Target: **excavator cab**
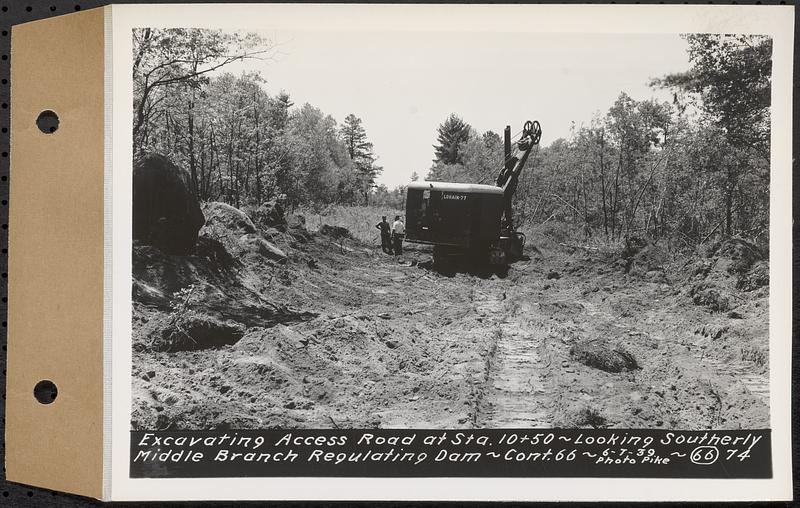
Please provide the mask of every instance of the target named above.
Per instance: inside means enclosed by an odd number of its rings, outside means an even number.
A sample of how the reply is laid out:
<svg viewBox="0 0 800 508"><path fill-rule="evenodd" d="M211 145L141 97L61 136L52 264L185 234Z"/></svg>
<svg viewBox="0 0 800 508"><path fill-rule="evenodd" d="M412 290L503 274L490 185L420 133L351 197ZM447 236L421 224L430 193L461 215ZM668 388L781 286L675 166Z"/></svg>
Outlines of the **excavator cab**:
<svg viewBox="0 0 800 508"><path fill-rule="evenodd" d="M505 265L509 260L521 257L525 236L514 229L511 205L521 171L534 146L538 145L541 135L540 123L527 121L521 133L521 139L516 143L517 153L512 153L510 126L505 129L505 163L496 179L495 185L472 184L422 181L410 183L407 188L406 201L406 241L434 245L434 263L451 254L469 254L492 265Z"/></svg>
<svg viewBox="0 0 800 508"><path fill-rule="evenodd" d="M406 239L412 242L466 249L491 241L499 236L500 218L503 212L503 193L501 188L489 185L434 182L413 182L407 187L406 208Z"/></svg>

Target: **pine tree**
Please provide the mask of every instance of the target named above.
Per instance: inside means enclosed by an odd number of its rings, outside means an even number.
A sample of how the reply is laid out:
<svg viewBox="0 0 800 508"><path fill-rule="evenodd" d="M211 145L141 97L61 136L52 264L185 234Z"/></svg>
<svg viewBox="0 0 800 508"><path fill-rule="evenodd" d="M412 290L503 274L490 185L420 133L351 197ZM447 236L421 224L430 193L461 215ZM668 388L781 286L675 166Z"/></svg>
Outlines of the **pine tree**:
<svg viewBox="0 0 800 508"><path fill-rule="evenodd" d="M358 174L362 189L361 190L366 201L372 188L374 187L377 175L381 172L382 168L375 164L376 158L373 152L373 143L369 142L367 138L366 132L362 124L362 120L351 113L345 118L340 130L340 134L346 146L349 155Z"/></svg>
<svg viewBox="0 0 800 508"><path fill-rule="evenodd" d="M437 129L438 135L437 137L438 145L434 145L435 155L434 163L453 164L457 164L462 163L461 145L468 141L471 130L471 126L465 122L453 112Z"/></svg>

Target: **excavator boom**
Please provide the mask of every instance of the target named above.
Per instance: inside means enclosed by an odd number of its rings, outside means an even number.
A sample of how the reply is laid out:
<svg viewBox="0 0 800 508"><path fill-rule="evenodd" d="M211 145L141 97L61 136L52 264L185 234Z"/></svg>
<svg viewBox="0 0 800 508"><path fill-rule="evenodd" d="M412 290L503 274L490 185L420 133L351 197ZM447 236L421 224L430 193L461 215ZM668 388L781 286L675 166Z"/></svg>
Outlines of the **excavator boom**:
<svg viewBox="0 0 800 508"><path fill-rule="evenodd" d="M541 127L538 121L529 121L524 124L522 135L517 143L518 154L511 154L511 135L509 126L505 131L505 164L496 180L496 185L502 188L504 197L502 222L506 229L513 230L513 217L512 202L518 183L520 175L530 154L535 146L538 146L541 136Z"/></svg>

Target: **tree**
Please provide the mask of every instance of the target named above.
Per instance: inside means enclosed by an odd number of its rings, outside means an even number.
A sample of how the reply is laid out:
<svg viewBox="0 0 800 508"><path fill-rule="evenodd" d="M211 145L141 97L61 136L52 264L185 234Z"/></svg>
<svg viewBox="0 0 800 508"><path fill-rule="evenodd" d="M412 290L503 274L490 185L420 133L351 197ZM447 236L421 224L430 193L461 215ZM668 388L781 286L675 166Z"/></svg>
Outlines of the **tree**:
<svg viewBox="0 0 800 508"><path fill-rule="evenodd" d="M144 29L134 32L134 101L135 153L158 151L189 171L193 188L201 201L220 200L238 207L256 206L278 195L286 195L290 206L361 202L369 193L379 170L371 144L367 140L359 119L354 114L348 118L344 129L354 131L349 148L335 119L309 104L296 109L285 90L271 97L264 88L265 79L257 72L244 72L238 76L213 72L236 59L259 57L267 44L257 36L208 30L167 30Z"/></svg>
<svg viewBox="0 0 800 508"><path fill-rule="evenodd" d="M725 130L731 144L742 146L748 144L755 145L767 156L769 148L769 112L771 97L772 39L766 36L749 35L688 34L683 36L689 44L689 55L692 66L687 72L668 75L653 82L655 86L668 87L690 94L698 106L713 118L716 124Z"/></svg>
<svg viewBox="0 0 800 508"><path fill-rule="evenodd" d="M503 142L499 135L492 131L488 131L481 135L471 135L462 148L462 160L470 181L480 183L493 183L504 164L504 151Z"/></svg>
<svg viewBox="0 0 800 508"><path fill-rule="evenodd" d="M725 235L733 235L735 227L734 214L748 213L739 198L744 195L740 186L742 179L764 179L751 173L763 164L744 164L752 155L764 160L769 160L771 73L772 39L766 36L748 35L691 34L683 36L689 42L689 54L692 67L686 72L668 75L653 82L655 86L669 87L689 95L691 99L723 133L731 155L720 169L724 176ZM749 199L751 206L759 208L758 204Z"/></svg>
<svg viewBox="0 0 800 508"><path fill-rule="evenodd" d="M427 179L434 181L441 181L463 183L493 183L504 162L504 150L502 141L499 135L491 131L481 134L469 129L465 140L459 143L459 162L446 162L442 160L435 161L429 172Z"/></svg>
<svg viewBox="0 0 800 508"><path fill-rule="evenodd" d="M437 128L437 140L438 144L434 145L435 155L434 163L451 164L459 164L462 162L461 145L468 141L471 130L471 126L466 123L459 117L453 113Z"/></svg>
<svg viewBox="0 0 800 508"><path fill-rule="evenodd" d="M610 227L613 237L624 231L627 237L636 218L636 213L647 186L651 184L664 151L653 149L666 142L670 119L670 114L668 105L650 101L636 101L622 92L606 116L606 124L610 139L618 147L616 164L610 187ZM620 212L622 221L617 220Z"/></svg>
<svg viewBox="0 0 800 508"><path fill-rule="evenodd" d="M353 166L345 146L338 134L336 121L317 108L307 103L290 116L290 131L296 141L293 145L293 171L295 175L296 188L288 190L291 199L298 202L304 200L319 202L332 202L352 197L341 195L343 189L339 185L341 179L347 176L341 169L352 170Z"/></svg>
<svg viewBox="0 0 800 508"><path fill-rule="evenodd" d="M354 167L358 174L358 178L362 193L365 200L365 204L368 204L369 195L375 184L375 179L382 169L375 164L376 158L373 152L373 143L369 142L367 138L366 132L362 124L362 120L351 113L345 118L340 130L341 136Z"/></svg>
<svg viewBox="0 0 800 508"><path fill-rule="evenodd" d="M234 61L264 56L270 50L268 42L254 34L243 34L204 29L163 29L146 28L133 30L133 45L134 119L133 132L135 153L139 153L146 142L147 124L151 121L159 102L163 100L164 96L156 97L164 88L182 85L194 90L208 82L208 74ZM189 113L189 124L191 129L194 96L193 92L187 106Z"/></svg>

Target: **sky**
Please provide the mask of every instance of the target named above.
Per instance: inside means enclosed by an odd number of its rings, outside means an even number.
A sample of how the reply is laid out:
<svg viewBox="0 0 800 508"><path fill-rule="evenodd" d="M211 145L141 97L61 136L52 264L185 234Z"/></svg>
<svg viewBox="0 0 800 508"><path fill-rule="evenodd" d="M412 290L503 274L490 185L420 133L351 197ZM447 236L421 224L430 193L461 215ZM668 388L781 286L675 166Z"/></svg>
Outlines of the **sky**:
<svg viewBox="0 0 800 508"><path fill-rule="evenodd" d="M261 33L276 44L272 58L234 63L224 68L225 72L260 71L270 95L285 89L297 106L308 102L341 122L350 112L361 118L383 171L376 181L391 188L409 183L413 171L424 178L432 164L437 126L454 112L480 132L492 130L500 134L508 124L515 136L526 120L540 120L543 132L541 144L545 146L559 138L568 137L571 124L588 124L595 115L605 113L623 90L635 99L670 99L668 92L649 88L650 79L689 68L686 44L677 34L588 34L377 31L314 31L268 32Z"/></svg>

